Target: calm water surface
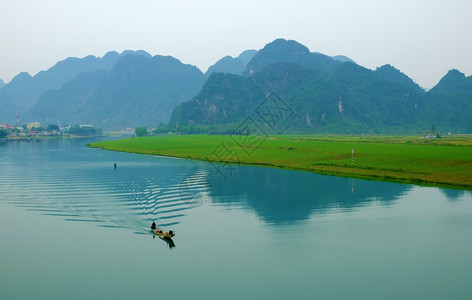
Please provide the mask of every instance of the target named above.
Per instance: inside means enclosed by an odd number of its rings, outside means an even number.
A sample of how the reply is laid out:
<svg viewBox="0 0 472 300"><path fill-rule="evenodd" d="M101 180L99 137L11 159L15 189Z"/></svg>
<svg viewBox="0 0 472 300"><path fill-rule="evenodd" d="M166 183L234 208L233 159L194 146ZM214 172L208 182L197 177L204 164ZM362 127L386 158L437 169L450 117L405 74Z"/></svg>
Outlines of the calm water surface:
<svg viewBox="0 0 472 300"><path fill-rule="evenodd" d="M94 149L84 146L89 140L55 140L38 142L0 143L0 299L141 299L151 297L185 299L472 299L472 192L325 176L303 172L244 166L225 171L225 177L216 172L221 166L195 161L121 153ZM153 220L162 228L177 231L172 244L154 237L147 229Z"/></svg>

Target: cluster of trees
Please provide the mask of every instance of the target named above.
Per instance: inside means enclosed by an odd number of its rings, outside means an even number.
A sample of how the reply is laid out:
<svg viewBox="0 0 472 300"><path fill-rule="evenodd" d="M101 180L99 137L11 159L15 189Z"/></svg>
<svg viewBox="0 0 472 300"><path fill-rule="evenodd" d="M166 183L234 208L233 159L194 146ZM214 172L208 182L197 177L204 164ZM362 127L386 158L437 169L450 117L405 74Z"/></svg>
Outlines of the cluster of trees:
<svg viewBox="0 0 472 300"><path fill-rule="evenodd" d="M101 129L97 129L92 126L81 126L77 124L73 126L68 130L68 133L75 135L82 136L89 136L100 135L103 133Z"/></svg>
<svg viewBox="0 0 472 300"><path fill-rule="evenodd" d="M9 132L8 131L4 129L0 129L0 139L2 139L8 136L9 134Z"/></svg>
<svg viewBox="0 0 472 300"><path fill-rule="evenodd" d="M139 137L146 136L148 133L148 131L146 127L144 126L140 127L136 127L135 130L135 134Z"/></svg>
<svg viewBox="0 0 472 300"><path fill-rule="evenodd" d="M60 131L60 129L58 125L52 124L50 124L45 128L41 126L37 127L32 127L31 130L33 130L37 132L42 132L46 131L47 132ZM24 127L26 127L25 125Z"/></svg>
<svg viewBox="0 0 472 300"><path fill-rule="evenodd" d="M160 122L157 128L153 130L153 133L156 134L166 134L170 132L168 131L170 131L168 126L161 122Z"/></svg>
<svg viewBox="0 0 472 300"><path fill-rule="evenodd" d="M58 125L54 124L50 124L48 125L46 130L49 132L58 131L60 131L60 127Z"/></svg>
<svg viewBox="0 0 472 300"><path fill-rule="evenodd" d="M150 134L154 135L171 134L199 134L222 135L227 135L236 134L239 127L238 124L233 123L227 124L198 125L183 125L176 128L172 128L168 126L161 122L152 132L149 132L147 128L143 126L135 128L135 135L139 137L146 136Z"/></svg>

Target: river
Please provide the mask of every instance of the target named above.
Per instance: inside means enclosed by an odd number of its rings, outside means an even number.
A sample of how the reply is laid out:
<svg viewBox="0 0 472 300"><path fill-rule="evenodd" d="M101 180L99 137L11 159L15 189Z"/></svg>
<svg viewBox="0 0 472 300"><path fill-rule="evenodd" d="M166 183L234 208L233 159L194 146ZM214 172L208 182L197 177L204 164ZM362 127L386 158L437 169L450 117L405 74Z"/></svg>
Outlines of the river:
<svg viewBox="0 0 472 300"><path fill-rule="evenodd" d="M224 166L198 161L115 152L88 148L85 144L92 141L60 139L35 142L0 142L0 299L142 299L150 297L182 299L472 299L472 193L467 191L363 180L262 167L234 166L221 175ZM164 230L172 229L177 233L172 242L155 237L148 229L153 220Z"/></svg>

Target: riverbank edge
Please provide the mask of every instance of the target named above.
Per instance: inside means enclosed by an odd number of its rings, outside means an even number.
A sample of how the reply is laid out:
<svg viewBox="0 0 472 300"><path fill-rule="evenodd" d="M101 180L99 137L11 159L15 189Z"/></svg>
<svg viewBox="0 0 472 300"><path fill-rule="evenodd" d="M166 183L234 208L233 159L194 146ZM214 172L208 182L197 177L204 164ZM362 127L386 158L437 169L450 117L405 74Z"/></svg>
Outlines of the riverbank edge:
<svg viewBox="0 0 472 300"><path fill-rule="evenodd" d="M328 168L321 170L317 170L305 168L299 168L291 166L279 165L262 163L240 162L236 162L220 160L211 160L204 158L197 158L185 156L174 156L162 154L152 154L134 151L128 151L108 149L100 147L96 147L90 146L94 148L110 151L112 151L157 156L204 161L211 163L219 163L223 164L228 163L235 165L243 165L252 166L269 167L297 171L310 172L322 175L352 178L377 181L382 181L398 183L412 184L420 186L439 187L446 188L459 189L472 190L472 185L464 184L454 184L445 182L437 181L425 180L418 178L415 179L390 176L384 176L373 174L369 175L336 171L331 170Z"/></svg>
<svg viewBox="0 0 472 300"><path fill-rule="evenodd" d="M457 182L452 183L439 180L432 180L415 177L411 177L411 173L396 171L385 172L388 174L378 174L380 169L359 169L348 166L342 166L338 165L334 166L321 164L316 167L300 167L284 164L276 164L261 162L250 162L242 159L236 160L223 160L213 157L190 155L189 153L181 154L174 153L170 155L159 151L159 149L152 149L152 151L143 150L139 151L131 149L120 149L109 147L96 145L104 142L97 142L86 145L90 147L94 148L112 151L157 156L188 159L215 163L241 165L268 167L291 170L309 172L323 175L343 177L363 179L367 180L382 181L410 184L421 186L439 187L457 189L472 190L472 184Z"/></svg>

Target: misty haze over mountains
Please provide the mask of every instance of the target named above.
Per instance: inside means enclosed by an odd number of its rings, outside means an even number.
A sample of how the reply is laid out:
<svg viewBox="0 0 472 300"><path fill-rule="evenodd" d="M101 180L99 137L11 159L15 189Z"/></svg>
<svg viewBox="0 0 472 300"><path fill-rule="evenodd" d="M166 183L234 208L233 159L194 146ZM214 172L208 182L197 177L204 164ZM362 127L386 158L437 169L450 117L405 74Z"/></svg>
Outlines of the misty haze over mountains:
<svg viewBox="0 0 472 300"><path fill-rule="evenodd" d="M16 113L20 113L20 123L39 122L44 126L51 124L90 124L106 130L119 130L129 127L146 126L153 129L163 122L171 131L194 132L227 133L244 119L253 114L258 105L271 94L275 94L293 111L293 115L278 127L276 133L418 133L427 131L434 125L443 132L454 132L470 133L472 129L472 76L467 77L456 69L448 72L433 89L426 92L410 78L392 66L387 64L372 71L356 64L343 55L332 57L312 51L296 41L279 39L267 44L262 50L246 50L237 57L226 56L219 60L204 73L195 66L181 63L178 59L168 56L152 56L144 51L109 52L101 58L93 56L81 58L69 58L34 76L24 73L18 74L8 85L0 81L0 123L16 124Z"/></svg>

